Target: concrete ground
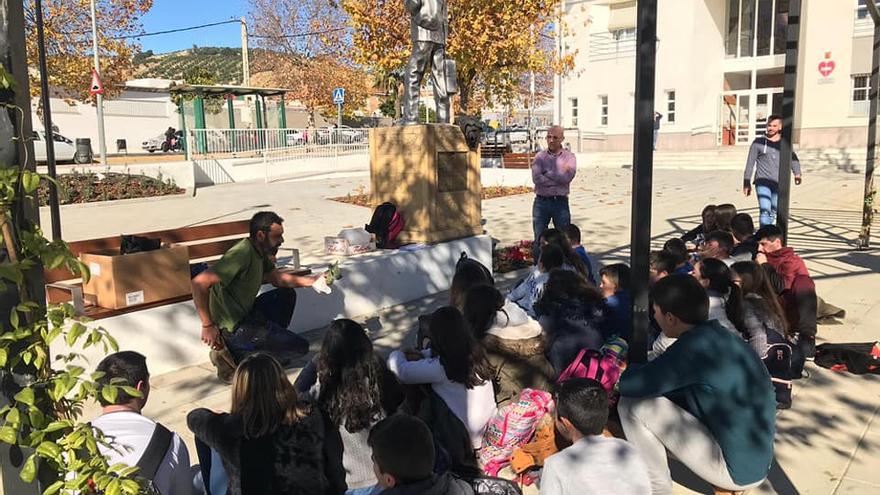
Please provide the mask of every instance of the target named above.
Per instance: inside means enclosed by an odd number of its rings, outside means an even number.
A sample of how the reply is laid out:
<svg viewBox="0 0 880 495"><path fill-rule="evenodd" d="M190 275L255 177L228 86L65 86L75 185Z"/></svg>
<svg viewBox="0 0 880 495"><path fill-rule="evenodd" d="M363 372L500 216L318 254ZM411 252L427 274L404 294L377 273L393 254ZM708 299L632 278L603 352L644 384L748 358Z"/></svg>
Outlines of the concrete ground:
<svg viewBox="0 0 880 495"><path fill-rule="evenodd" d="M880 377L832 373L808 363L810 377L796 382L793 409L779 413L775 460L768 481L751 493L808 494L880 494ZM246 218L259 209L273 209L286 219L286 247L299 247L305 263L319 258L308 255L322 248L323 238L346 226L359 226L369 221L369 209L328 201L326 197L344 195L370 185L367 171L305 176L272 183L233 184L199 189L194 197L61 208L64 239L74 240ZM807 166L803 185L793 188L790 244L806 259L822 298L848 311L841 325L819 326L820 342L863 342L880 340L880 332L871 324L880 318L880 257L876 250L857 252L854 248L860 225L863 176L842 172L810 174ZM601 264L627 259L629 242L631 171L582 164L571 195L572 218L584 233L584 243ZM756 198L745 198L740 194L741 173L734 171L659 170L655 172L652 235L657 245L697 224L703 204L730 202L756 216ZM212 367L207 363L152 378L153 390L145 412L180 433L191 447L192 438L185 425L185 413L196 407L227 409L231 390L214 379ZM361 317L381 350L393 349L405 342L417 316L445 302L444 293ZM483 201L485 229L503 244L531 237L531 194ZM711 488L676 468L676 493L711 493ZM309 335L316 344L319 331ZM44 225L48 225L48 213L44 211ZM510 282L516 275L499 278Z"/></svg>

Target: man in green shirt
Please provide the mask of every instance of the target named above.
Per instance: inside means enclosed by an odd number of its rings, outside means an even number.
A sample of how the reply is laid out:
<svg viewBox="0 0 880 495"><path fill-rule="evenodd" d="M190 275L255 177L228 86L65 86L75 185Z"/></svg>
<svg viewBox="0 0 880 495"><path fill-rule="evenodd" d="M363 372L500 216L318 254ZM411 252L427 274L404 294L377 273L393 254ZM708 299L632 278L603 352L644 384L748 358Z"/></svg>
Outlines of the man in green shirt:
<svg viewBox="0 0 880 495"><path fill-rule="evenodd" d="M194 303L202 323L201 340L211 348L211 360L218 369L218 377L229 382L233 370L218 354L226 345L236 363L252 352L264 351L273 355L284 365L308 352L308 341L288 329L296 303L295 287L311 287L321 275L299 276L279 271L274 264L276 254L283 241L283 219L274 212L257 212L250 221L249 236L232 247L213 266L194 277L192 281ZM263 283L271 284L277 288L257 296Z"/></svg>
<svg viewBox="0 0 880 495"><path fill-rule="evenodd" d="M721 326L717 320L708 320L708 296L694 276L674 273L656 282L651 291L655 318L664 335L677 339L665 352L646 364L630 364L619 382L620 398L618 409L626 438L634 444L647 465L654 495L672 494L672 482L668 465L667 450L698 476L719 489L741 491L757 486L766 478L773 456L776 403L770 377L763 362L742 338Z"/></svg>

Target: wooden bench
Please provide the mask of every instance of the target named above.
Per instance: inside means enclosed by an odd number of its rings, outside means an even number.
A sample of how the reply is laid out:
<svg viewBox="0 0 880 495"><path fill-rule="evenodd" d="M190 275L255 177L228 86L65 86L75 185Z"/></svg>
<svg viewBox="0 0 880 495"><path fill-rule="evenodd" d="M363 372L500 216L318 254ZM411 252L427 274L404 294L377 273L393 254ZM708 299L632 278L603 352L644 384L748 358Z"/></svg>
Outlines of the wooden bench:
<svg viewBox="0 0 880 495"><path fill-rule="evenodd" d="M516 169L530 169L536 153L504 153L503 155L502 162L503 168Z"/></svg>
<svg viewBox="0 0 880 495"><path fill-rule="evenodd" d="M249 236L249 220L242 220L135 234L142 237L159 238L163 243L184 244L188 246L190 262L190 266L203 262L210 262L220 258L226 251L242 239ZM118 309L110 309L88 304L84 299L81 279L64 267L45 271L46 293L48 303L72 302L78 313L93 319L99 319L188 300L193 296L189 294L164 300ZM69 243L69 247L73 254L79 258L81 254L108 250L119 251L121 242L120 236L102 238L79 241ZM308 269L297 272L307 273ZM299 257L297 252L293 258Z"/></svg>

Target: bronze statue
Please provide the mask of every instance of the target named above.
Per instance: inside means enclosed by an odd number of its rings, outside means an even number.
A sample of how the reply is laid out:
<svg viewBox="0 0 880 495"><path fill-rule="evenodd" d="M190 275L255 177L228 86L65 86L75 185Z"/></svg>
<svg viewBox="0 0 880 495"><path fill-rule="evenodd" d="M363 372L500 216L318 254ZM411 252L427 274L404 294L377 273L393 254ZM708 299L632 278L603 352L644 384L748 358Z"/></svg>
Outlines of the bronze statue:
<svg viewBox="0 0 880 495"><path fill-rule="evenodd" d="M405 70L405 87L403 107L403 125L410 125L419 123L419 91L424 76L430 67L431 74L431 84L433 88L437 123L449 123L450 115L450 94L454 94L455 78L454 61L445 59L445 48L448 30L447 0L404 0L404 4L411 17L411 27L412 53Z"/></svg>

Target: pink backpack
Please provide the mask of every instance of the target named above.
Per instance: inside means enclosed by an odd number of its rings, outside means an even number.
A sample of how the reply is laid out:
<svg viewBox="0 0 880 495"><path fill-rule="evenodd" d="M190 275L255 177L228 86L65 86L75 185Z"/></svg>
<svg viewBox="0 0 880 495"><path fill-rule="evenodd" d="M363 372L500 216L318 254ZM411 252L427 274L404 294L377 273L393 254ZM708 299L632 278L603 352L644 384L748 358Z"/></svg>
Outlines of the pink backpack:
<svg viewBox="0 0 880 495"><path fill-rule="evenodd" d="M557 383L561 383L571 378L588 378L600 382L610 398L625 366L625 356L628 349L627 343L618 337L607 342L599 351L583 348L573 361L559 376Z"/></svg>
<svg viewBox="0 0 880 495"><path fill-rule="evenodd" d="M553 409L553 400L551 394L544 391L529 389L524 389L516 402L512 402L499 409L489 422L483 438L483 445L479 452L479 461L485 472L491 476L497 476L498 472L510 462L510 456L516 448L529 442L533 437L539 421L542 417Z"/></svg>

